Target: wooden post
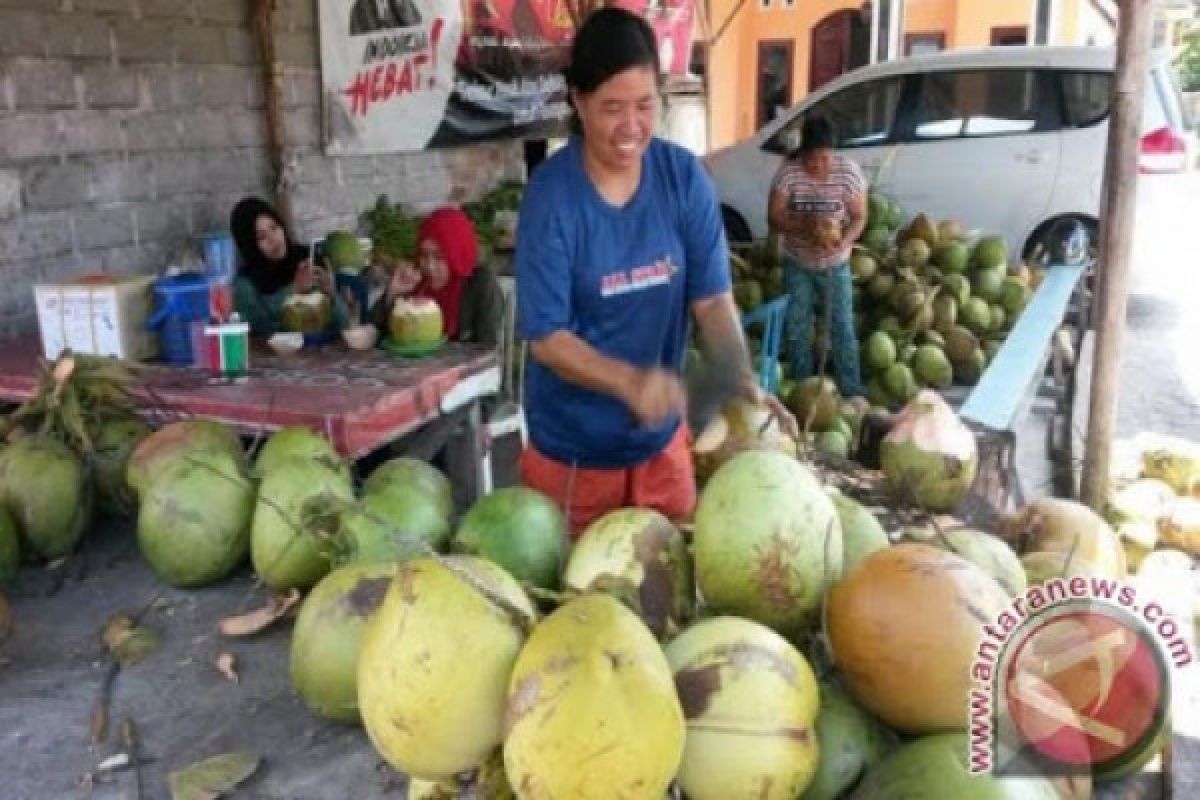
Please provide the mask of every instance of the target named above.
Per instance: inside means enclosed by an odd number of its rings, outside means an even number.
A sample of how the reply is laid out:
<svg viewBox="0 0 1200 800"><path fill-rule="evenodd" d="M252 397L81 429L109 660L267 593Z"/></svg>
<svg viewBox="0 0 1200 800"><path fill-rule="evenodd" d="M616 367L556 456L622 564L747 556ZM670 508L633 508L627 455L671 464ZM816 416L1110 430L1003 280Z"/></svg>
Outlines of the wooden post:
<svg viewBox="0 0 1200 800"><path fill-rule="evenodd" d="M1094 509L1101 509L1109 493L1112 440L1115 425L1121 351L1125 322L1137 189L1139 140L1154 8L1153 0L1127 0L1119 4L1116 69L1109 127L1101 220L1095 324L1096 336L1086 444L1081 487L1082 500Z"/></svg>
<svg viewBox="0 0 1200 800"><path fill-rule="evenodd" d="M285 148L286 142L282 111L281 65L277 61L274 31L274 17L278 0L252 0L252 23L259 50L263 72L267 141L268 151L274 179L274 199L277 210L289 230L295 231L289 187L286 178Z"/></svg>

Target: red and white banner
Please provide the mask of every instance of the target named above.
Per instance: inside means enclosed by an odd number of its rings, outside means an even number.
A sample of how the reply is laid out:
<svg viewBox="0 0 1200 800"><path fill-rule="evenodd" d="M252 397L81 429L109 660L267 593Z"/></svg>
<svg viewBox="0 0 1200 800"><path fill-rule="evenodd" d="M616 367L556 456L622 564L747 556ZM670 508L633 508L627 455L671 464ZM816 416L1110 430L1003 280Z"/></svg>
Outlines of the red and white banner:
<svg viewBox="0 0 1200 800"><path fill-rule="evenodd" d="M566 0L319 0L324 137L330 155L414 151L507 137L533 138L560 134L569 115L562 75L574 30ZM657 33L664 72L686 74L694 19L694 0L618 0L617 4L643 14Z"/></svg>

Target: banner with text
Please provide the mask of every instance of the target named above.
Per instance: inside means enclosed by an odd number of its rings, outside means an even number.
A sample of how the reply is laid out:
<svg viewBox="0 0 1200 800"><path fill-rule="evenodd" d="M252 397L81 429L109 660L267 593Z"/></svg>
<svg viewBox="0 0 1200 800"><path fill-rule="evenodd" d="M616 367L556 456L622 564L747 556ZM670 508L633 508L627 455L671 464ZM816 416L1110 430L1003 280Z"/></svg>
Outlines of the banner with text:
<svg viewBox="0 0 1200 800"><path fill-rule="evenodd" d="M319 0L324 140L329 155L409 152L501 138L537 138L562 134L570 114L562 75L574 29L567 0ZM693 0L619 0L616 4L643 14L656 32L663 71L678 75L687 74L694 17Z"/></svg>

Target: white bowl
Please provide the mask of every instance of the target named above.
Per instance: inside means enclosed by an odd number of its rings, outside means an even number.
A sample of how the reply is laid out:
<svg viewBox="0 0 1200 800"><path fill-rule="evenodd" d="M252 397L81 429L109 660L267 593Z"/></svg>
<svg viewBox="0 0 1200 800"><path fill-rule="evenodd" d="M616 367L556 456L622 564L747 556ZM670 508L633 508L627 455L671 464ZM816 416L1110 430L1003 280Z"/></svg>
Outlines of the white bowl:
<svg viewBox="0 0 1200 800"><path fill-rule="evenodd" d="M342 330L342 338L350 348L356 350L368 350L375 346L378 338L378 329L373 324L364 324Z"/></svg>
<svg viewBox="0 0 1200 800"><path fill-rule="evenodd" d="M301 350L304 345L304 338L302 333L288 332L286 333L277 333L273 335L267 340L269 345L273 351L280 355L288 355L293 354Z"/></svg>

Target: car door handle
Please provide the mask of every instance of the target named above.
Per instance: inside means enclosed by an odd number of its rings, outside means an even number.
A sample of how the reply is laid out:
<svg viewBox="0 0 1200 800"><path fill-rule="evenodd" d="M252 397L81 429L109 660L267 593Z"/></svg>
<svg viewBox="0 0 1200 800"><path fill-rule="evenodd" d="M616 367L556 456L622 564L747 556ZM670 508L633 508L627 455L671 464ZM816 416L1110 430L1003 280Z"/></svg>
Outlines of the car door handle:
<svg viewBox="0 0 1200 800"><path fill-rule="evenodd" d="M1031 150L1017 156L1018 160L1024 161L1030 164L1038 164L1042 162L1044 158L1044 154L1043 151L1037 150Z"/></svg>

